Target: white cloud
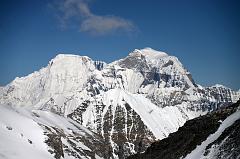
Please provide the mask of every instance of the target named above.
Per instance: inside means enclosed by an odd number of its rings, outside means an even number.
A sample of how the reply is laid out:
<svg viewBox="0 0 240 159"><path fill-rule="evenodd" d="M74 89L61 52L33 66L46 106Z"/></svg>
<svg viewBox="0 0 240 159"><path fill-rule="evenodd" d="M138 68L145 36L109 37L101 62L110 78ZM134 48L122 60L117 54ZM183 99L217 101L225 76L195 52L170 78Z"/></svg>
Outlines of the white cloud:
<svg viewBox="0 0 240 159"><path fill-rule="evenodd" d="M103 15L105 16L100 15L96 15L90 10L89 5L89 0L63 0L59 2L57 2L56 7L59 12L58 18L60 21L62 29L67 27L69 22L73 20L73 21L78 23L80 32L87 32L91 34L98 35L102 35L110 33L117 31L122 31L129 32L134 31L135 27L133 23L130 21L120 17L115 16Z"/></svg>
<svg viewBox="0 0 240 159"><path fill-rule="evenodd" d="M105 34L110 32L119 30L128 31L133 31L134 27L133 23L129 21L119 17L111 16L92 16L82 21L80 28L80 31L88 32L92 34Z"/></svg>

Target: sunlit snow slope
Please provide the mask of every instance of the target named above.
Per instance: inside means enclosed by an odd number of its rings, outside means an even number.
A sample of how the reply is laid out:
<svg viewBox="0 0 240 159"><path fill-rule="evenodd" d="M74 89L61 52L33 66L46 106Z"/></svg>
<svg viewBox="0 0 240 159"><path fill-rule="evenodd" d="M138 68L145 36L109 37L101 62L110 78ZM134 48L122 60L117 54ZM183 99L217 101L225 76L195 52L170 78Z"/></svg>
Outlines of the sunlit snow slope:
<svg viewBox="0 0 240 159"><path fill-rule="evenodd" d="M71 120L49 112L37 110L28 110L24 108L15 108L10 106L0 105L0 140L1 138L0 147L0 158L3 159L36 158L38 159L63 158L68 158L66 159L75 158L89 158L92 156L99 158L103 157L105 153L101 147L104 143L101 138L97 135L75 122Z"/></svg>

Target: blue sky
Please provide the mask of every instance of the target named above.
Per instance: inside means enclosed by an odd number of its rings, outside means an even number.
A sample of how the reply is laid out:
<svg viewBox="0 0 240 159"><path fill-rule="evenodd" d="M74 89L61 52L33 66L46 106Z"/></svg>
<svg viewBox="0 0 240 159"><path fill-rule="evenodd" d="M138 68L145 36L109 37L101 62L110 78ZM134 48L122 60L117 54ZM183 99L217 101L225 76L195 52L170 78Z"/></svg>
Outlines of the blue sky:
<svg viewBox="0 0 240 159"><path fill-rule="evenodd" d="M0 25L0 85L4 85L13 80L16 76L21 77L33 72L47 65L48 61L54 57L59 53L70 53L88 56L95 60L101 60L109 62L125 57L128 53L136 48L150 47L154 49L164 51L171 55L177 56L183 64L192 74L196 82L204 86L208 86L218 83L228 86L236 90L240 88L240 73L239 69L240 49L240 1L236 0L147 0L136 1L122 0L116 1L108 0L22 0L0 0L0 16L1 20Z"/></svg>

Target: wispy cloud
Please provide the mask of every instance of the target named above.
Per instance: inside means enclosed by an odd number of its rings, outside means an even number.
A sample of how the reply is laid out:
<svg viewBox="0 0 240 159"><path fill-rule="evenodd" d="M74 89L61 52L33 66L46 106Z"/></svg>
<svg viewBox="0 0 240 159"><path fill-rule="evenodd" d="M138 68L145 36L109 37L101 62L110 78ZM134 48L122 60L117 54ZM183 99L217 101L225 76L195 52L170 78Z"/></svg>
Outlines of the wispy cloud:
<svg viewBox="0 0 240 159"><path fill-rule="evenodd" d="M103 35L114 32L119 31L131 32L135 30L135 26L131 21L117 16L111 15L97 15L92 12L89 7L89 0L60 0L62 1L57 1L54 5L58 12L58 18L60 22L61 28L66 29L71 21L73 21L78 24L79 30L79 31L84 32L86 32L95 35Z"/></svg>
<svg viewBox="0 0 240 159"><path fill-rule="evenodd" d="M105 34L114 31L120 30L129 31L133 31L134 27L133 23L125 19L119 17L113 16L93 16L88 18L81 22L80 31L84 31L89 32L93 34Z"/></svg>

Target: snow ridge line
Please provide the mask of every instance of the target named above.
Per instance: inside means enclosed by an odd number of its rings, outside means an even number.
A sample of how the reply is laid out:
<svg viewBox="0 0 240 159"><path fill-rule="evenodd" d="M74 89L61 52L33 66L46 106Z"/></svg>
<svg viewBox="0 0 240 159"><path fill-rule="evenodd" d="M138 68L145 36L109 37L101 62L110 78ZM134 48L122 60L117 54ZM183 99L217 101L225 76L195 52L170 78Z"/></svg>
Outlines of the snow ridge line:
<svg viewBox="0 0 240 159"><path fill-rule="evenodd" d="M195 158L202 159L205 157L203 155L204 151L209 144L213 142L220 137L220 136L224 131L226 129L232 125L236 121L239 119L240 119L240 110L239 110L232 114L224 120L218 129L215 133L210 135L206 140L202 142L202 144L197 146L191 153L187 155L184 159L191 159Z"/></svg>

